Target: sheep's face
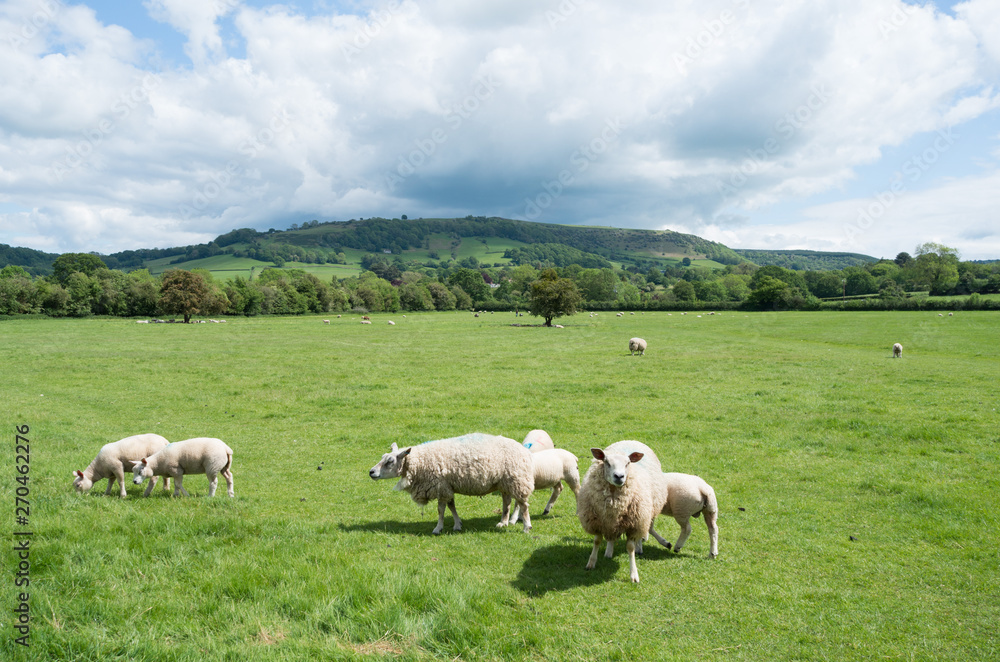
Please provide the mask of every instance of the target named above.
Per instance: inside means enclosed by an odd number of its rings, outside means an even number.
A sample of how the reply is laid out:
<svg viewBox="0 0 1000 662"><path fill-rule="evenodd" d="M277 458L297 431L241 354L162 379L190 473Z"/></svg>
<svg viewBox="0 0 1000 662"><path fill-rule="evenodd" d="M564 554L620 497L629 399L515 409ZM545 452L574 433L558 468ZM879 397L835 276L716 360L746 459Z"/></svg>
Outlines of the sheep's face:
<svg viewBox="0 0 1000 662"><path fill-rule="evenodd" d="M383 455L381 459L369 472L370 477L375 480L399 477L402 469L403 459L412 451L411 446L400 450L394 442L392 443L390 452Z"/></svg>
<svg viewBox="0 0 1000 662"><path fill-rule="evenodd" d="M639 462L643 458L643 453L639 452L634 452L629 455L615 453L605 454L602 449L592 448L592 455L599 461L603 462L603 470L604 476L608 483L616 487L623 487L628 477L631 464Z"/></svg>
<svg viewBox="0 0 1000 662"><path fill-rule="evenodd" d="M151 472L148 469L146 458L143 459L134 463L132 471L133 471L133 483L136 485L141 485Z"/></svg>
<svg viewBox="0 0 1000 662"><path fill-rule="evenodd" d="M74 474L75 478L73 484L76 491L81 492L86 492L90 490L94 483L89 479L80 471L75 471Z"/></svg>

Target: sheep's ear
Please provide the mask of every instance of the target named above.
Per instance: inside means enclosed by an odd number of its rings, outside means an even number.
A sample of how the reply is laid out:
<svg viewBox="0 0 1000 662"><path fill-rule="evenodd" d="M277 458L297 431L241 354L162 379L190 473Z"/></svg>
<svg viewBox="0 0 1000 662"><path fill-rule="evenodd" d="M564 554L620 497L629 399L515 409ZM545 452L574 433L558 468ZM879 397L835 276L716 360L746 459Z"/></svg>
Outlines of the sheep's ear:
<svg viewBox="0 0 1000 662"><path fill-rule="evenodd" d="M143 458L141 461L141 464L145 466L146 464L147 466L147 458Z"/></svg>
<svg viewBox="0 0 1000 662"><path fill-rule="evenodd" d="M401 459L405 457L412 451L412 447L408 447L404 449L396 456L397 460Z"/></svg>
<svg viewBox="0 0 1000 662"><path fill-rule="evenodd" d="M390 450L391 453L393 453L397 451L398 449L398 447L396 443L394 441L391 445Z"/></svg>
<svg viewBox="0 0 1000 662"><path fill-rule="evenodd" d="M73 472L73 475L77 477L83 477L83 473L81 471L77 470Z"/></svg>
<svg viewBox="0 0 1000 662"><path fill-rule="evenodd" d="M637 463L643 458L644 454L640 452L634 452L628 456L631 463Z"/></svg>
<svg viewBox="0 0 1000 662"><path fill-rule="evenodd" d="M602 461L605 459L605 455L602 449L598 448L591 448L591 452L594 458Z"/></svg>

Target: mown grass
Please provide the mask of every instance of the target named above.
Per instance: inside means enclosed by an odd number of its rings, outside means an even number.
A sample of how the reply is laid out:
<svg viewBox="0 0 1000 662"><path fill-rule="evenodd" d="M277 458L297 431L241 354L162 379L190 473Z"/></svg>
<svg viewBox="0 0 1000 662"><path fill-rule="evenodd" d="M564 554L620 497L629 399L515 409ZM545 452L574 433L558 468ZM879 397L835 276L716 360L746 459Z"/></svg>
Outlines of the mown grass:
<svg viewBox="0 0 1000 662"><path fill-rule="evenodd" d="M1 321L5 442L0 492L13 517L14 425L31 426L32 633L30 649L14 645L9 622L15 594L10 572L2 594L4 659L144 660L457 659L997 659L1000 615L1000 552L997 545L1000 443L995 381L1000 372L996 313L964 311L950 318L931 313L847 313L578 315L562 321L566 329L511 327L512 315L454 313L375 315L371 327L348 315L327 326L317 317L230 319L226 325L142 325L119 319ZM623 549L589 573L583 569L591 546L574 515L574 497L566 491L549 516L535 515L532 534L495 530L499 497L457 497L466 530L433 537L434 505L422 510L388 481L372 482L366 472L388 447L481 430L519 438L539 426L588 465L589 448L632 437L656 448L665 468L700 474L716 487L720 502L720 558L710 562L701 520L681 555L649 543L639 563L640 585L631 585ZM103 443L146 430L174 439L216 435L233 446L236 499L206 497L207 482L200 475L184 481L193 498L141 497L131 484L128 498L103 497L103 481L88 496L72 493L71 470L84 468ZM635 335L650 342L646 357L629 357L626 342ZM675 538L677 526L661 517L660 532ZM892 342L904 344L903 360L890 359ZM12 569L15 557L7 544L3 563ZM548 498L540 493L532 501L535 514Z"/></svg>

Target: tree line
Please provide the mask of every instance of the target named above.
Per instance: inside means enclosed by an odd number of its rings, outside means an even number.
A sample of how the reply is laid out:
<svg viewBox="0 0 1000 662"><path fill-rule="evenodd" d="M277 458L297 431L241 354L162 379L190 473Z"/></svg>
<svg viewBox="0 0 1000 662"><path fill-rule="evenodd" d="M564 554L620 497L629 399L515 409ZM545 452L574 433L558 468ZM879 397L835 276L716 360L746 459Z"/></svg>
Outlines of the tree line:
<svg viewBox="0 0 1000 662"><path fill-rule="evenodd" d="M658 268L568 265L552 267L552 254L545 246L534 254L520 249L521 264L484 266L471 257L442 268L405 260L400 256L366 255L360 276L326 280L299 269L268 268L255 277L218 281L206 270L171 269L156 277L144 268L126 272L110 268L98 255L77 253L59 255L49 276L37 276L16 265L0 269L0 315L44 314L56 317L190 315L287 315L351 311L378 312L486 309L532 311L547 319L581 308L595 310L747 309L770 310L973 308L1000 308L1000 302L978 296L1000 292L1000 263L962 262L954 249L930 242L916 247L915 254L901 253L894 259L829 271L796 271L773 265L762 267L746 262L717 269L686 265ZM964 301L931 299L927 295L969 295ZM539 307L541 298L552 302Z"/></svg>

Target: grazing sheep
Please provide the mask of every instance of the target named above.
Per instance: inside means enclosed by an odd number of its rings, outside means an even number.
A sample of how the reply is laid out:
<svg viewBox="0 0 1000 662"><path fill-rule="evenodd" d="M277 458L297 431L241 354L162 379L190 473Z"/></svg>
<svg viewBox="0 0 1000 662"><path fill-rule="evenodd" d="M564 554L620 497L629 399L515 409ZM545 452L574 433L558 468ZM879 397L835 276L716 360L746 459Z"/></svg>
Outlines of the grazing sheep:
<svg viewBox="0 0 1000 662"><path fill-rule="evenodd" d="M370 320L364 319L361 322L361 324L372 324L372 322Z"/></svg>
<svg viewBox="0 0 1000 662"><path fill-rule="evenodd" d="M540 429L533 429L525 437L522 445L534 454L541 451L554 449L554 444L548 433Z"/></svg>
<svg viewBox="0 0 1000 662"><path fill-rule="evenodd" d="M636 337L629 340L629 346L630 354L633 355L636 351L640 351L640 355L644 355L644 352L647 347L647 342L641 338Z"/></svg>
<svg viewBox="0 0 1000 662"><path fill-rule="evenodd" d="M953 312L949 312L948 315L950 317L951 317L955 314Z"/></svg>
<svg viewBox="0 0 1000 662"><path fill-rule="evenodd" d="M370 320L370 317L366 315L363 315L362 318L364 320Z"/></svg>
<svg viewBox="0 0 1000 662"><path fill-rule="evenodd" d="M901 358L903 346L899 343L895 343L892 348L893 354L893 358Z"/></svg>
<svg viewBox="0 0 1000 662"><path fill-rule="evenodd" d="M667 497L660 513L673 517L682 529L672 550L679 552L687 540L692 530L690 517L699 517L702 513L709 533L710 545L709 558L716 558L718 554L718 528L717 523L718 505L714 489L700 477L681 473L663 473ZM666 548L671 549L670 543L660 536L651 525L650 534Z"/></svg>
<svg viewBox="0 0 1000 662"><path fill-rule="evenodd" d="M395 322L391 320L389 320L388 323L388 325L395 325Z"/></svg>
<svg viewBox="0 0 1000 662"><path fill-rule="evenodd" d="M622 441L611 445L607 449L591 448L595 460L583 480L577 503L577 514L585 532L594 536L594 545L585 568L594 569L602 540L607 539L609 544L605 556L609 558L614 539L624 534L627 539L631 580L637 583L639 578L635 560L635 552L641 548L641 541L649 535L650 527L666 499L661 471L650 471L647 467L659 467L659 461L655 458L645 466L639 463L644 459L644 452L631 448L648 448L638 442Z"/></svg>
<svg viewBox="0 0 1000 662"><path fill-rule="evenodd" d="M323 322L325 324L330 324L330 320L328 319L324 319Z"/></svg>
<svg viewBox="0 0 1000 662"><path fill-rule="evenodd" d="M73 483L75 489L80 492L88 492L94 483L104 478L108 479L105 495L110 494L116 479L120 487L120 497L126 497L125 476L126 471L131 471L132 462L145 456L154 454L169 443L163 436L149 433L131 436L103 446L88 467L82 471L74 471L75 479ZM148 496L155 486L156 480L154 477L144 494ZM164 479L164 489L168 489L168 479Z"/></svg>
<svg viewBox="0 0 1000 662"><path fill-rule="evenodd" d="M133 469L133 484L140 485L146 477L167 476L174 478L174 496L184 495L191 496L181 485L185 474L205 474L209 481L209 497L214 496L218 480L218 474L222 474L227 483L227 492L230 497L234 497L233 478L231 471L233 451L230 447L219 439L200 437L172 443L155 453L136 462ZM150 493L147 489L146 496Z"/></svg>
<svg viewBox="0 0 1000 662"><path fill-rule="evenodd" d="M565 481L576 497L579 493L580 481L577 457L568 451L561 449L551 449L531 453L534 475L534 490L552 488L551 497L544 509L542 514L547 516L563 489L562 482ZM520 508L518 505L511 516L511 524L516 524L520 515Z"/></svg>
<svg viewBox="0 0 1000 662"><path fill-rule="evenodd" d="M510 505L512 498L524 515L524 533L531 530L528 501L534 486L534 473L529 451L515 441L501 436L471 433L459 437L437 440L401 449L393 442L391 448L369 472L371 479L400 478L394 489L408 492L416 503L423 505L434 499L438 499L438 522L432 533L436 535L441 533L444 527L444 514L446 506L453 514L455 531L461 530L462 523L455 506L454 494L481 496L500 491L503 501L502 517L496 527L501 528L509 525Z"/></svg>

